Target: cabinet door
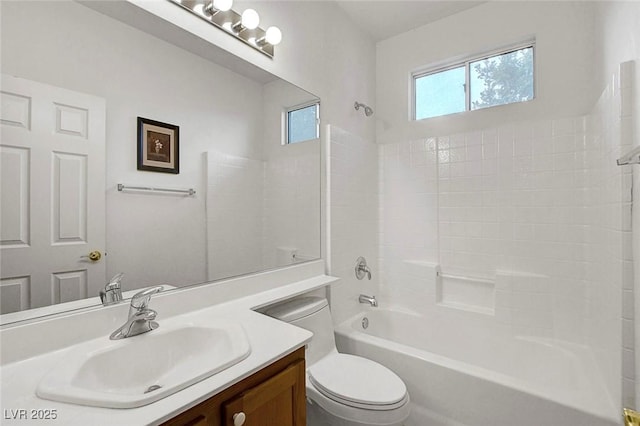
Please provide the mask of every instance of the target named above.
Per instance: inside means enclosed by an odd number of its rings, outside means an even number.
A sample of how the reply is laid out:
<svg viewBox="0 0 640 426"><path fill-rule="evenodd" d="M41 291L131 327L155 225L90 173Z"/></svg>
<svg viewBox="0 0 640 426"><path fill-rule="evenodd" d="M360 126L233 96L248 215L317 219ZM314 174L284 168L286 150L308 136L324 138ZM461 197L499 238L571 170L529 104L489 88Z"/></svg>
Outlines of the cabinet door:
<svg viewBox="0 0 640 426"><path fill-rule="evenodd" d="M291 365L283 371L264 382L244 392L237 397L225 403L223 412L224 417L223 426L306 426L305 373L305 365L303 359Z"/></svg>

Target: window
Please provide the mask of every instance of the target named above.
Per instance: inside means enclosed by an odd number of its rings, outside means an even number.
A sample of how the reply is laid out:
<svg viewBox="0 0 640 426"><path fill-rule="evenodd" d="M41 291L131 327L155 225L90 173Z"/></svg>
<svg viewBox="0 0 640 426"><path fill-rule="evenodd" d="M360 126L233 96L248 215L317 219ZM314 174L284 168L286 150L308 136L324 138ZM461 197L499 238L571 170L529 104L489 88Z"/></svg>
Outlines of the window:
<svg viewBox="0 0 640 426"><path fill-rule="evenodd" d="M433 71L423 72L413 74L413 98L414 102L413 119L417 120L460 112L480 109L488 107L532 100L534 96L534 42L513 48L480 56Z"/></svg>
<svg viewBox="0 0 640 426"><path fill-rule="evenodd" d="M462 66L422 76L415 79L416 115L416 119L426 118L465 111L466 107L465 83L466 79L465 67Z"/></svg>
<svg viewBox="0 0 640 426"><path fill-rule="evenodd" d="M286 121L285 125L286 131L285 144L291 144L319 138L319 102L314 102L310 104L305 104L290 108L286 112Z"/></svg>

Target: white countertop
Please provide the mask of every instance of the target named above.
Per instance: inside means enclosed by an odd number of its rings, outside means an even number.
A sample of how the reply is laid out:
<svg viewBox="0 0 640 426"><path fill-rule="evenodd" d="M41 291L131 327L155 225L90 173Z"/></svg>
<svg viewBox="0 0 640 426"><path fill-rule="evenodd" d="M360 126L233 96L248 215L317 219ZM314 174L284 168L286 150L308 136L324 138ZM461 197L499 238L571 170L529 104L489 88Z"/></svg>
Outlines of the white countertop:
<svg viewBox="0 0 640 426"><path fill-rule="evenodd" d="M52 424L69 425L157 425L218 393L304 345L311 339L313 333L252 311L252 309L317 289L333 283L336 279L328 276L319 276L195 311L163 319L162 311L158 308L158 321L161 328L164 321L168 325L177 321L200 322L209 323L221 318L235 321L241 324L245 330L251 346L251 353L247 358L235 365L172 395L146 406L130 409L113 409L90 407L45 400L37 397L35 391L39 382L45 374L57 365L64 362L70 351L82 350L83 341L66 348L40 354L30 358L6 364L0 368L2 413L0 419L2 425ZM55 413L56 419L45 420L33 418L35 414Z"/></svg>

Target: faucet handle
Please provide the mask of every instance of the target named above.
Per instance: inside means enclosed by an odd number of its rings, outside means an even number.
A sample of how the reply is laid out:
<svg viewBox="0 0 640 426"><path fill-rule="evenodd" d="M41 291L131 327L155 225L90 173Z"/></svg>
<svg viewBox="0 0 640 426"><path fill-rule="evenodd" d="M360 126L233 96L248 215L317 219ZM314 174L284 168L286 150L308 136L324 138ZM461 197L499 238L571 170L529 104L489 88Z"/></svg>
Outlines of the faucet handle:
<svg viewBox="0 0 640 426"><path fill-rule="evenodd" d="M152 295L157 293L163 290L163 286L155 286L157 287L152 287L145 290L139 292L134 295L131 300L131 308L138 310L142 310L147 308Z"/></svg>
<svg viewBox="0 0 640 426"><path fill-rule="evenodd" d="M121 287L121 282L124 275L123 271L122 273L118 273L112 277L106 285L104 290L116 289Z"/></svg>
<svg viewBox="0 0 640 426"><path fill-rule="evenodd" d="M365 258L361 256L357 259L357 260L355 268L355 272L357 280L362 280L365 276L365 274L370 281L371 279L371 271L369 267L367 266L367 262Z"/></svg>
<svg viewBox="0 0 640 426"><path fill-rule="evenodd" d="M118 273L111 278L104 288L100 290L99 294L102 302L104 306L106 306L117 303L122 301L121 283L124 273Z"/></svg>

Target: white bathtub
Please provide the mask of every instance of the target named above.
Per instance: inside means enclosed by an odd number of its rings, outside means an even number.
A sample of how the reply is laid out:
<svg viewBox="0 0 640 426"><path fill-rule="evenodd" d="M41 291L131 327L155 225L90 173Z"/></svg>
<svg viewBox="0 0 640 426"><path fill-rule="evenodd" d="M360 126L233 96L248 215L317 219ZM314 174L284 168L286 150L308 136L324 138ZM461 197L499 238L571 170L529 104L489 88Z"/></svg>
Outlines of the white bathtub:
<svg viewBox="0 0 640 426"><path fill-rule="evenodd" d="M585 347L538 338L510 336L506 333L487 332L482 328L458 327L442 318L421 316L383 309L371 309L346 321L336 329L336 340L339 351L359 355L378 361L394 371L406 382L415 410L409 421L408 426L440 426L444 425L475 426L612 426L620 424L620 418L605 389L590 351ZM364 329L362 324L366 316L369 328Z"/></svg>

